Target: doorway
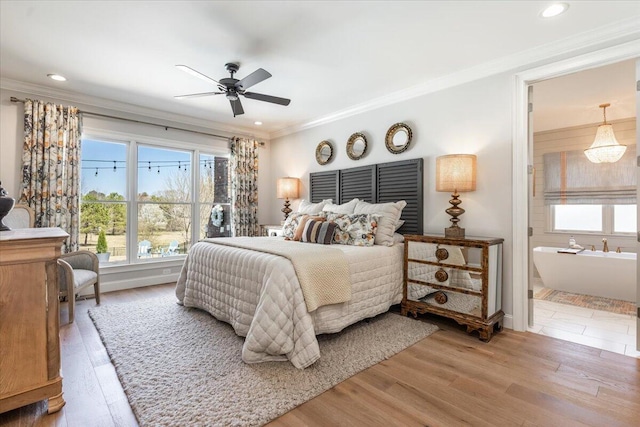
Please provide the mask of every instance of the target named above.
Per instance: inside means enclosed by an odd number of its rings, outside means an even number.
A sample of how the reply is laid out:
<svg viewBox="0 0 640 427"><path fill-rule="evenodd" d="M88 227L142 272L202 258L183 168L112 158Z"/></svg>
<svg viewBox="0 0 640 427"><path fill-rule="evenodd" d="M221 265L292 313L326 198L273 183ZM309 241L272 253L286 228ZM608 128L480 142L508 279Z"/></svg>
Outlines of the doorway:
<svg viewBox="0 0 640 427"><path fill-rule="evenodd" d="M529 86L535 86L553 78L607 66L637 57L640 52L637 44L627 44L583 56L518 74L515 80L514 125L514 192L513 196L514 206L514 248L513 305L514 309L513 326L515 330L526 330L528 326L528 313L534 310L534 288L528 289L529 277L531 270L529 256L530 252L528 232L529 223L528 214L530 208L528 197L530 188L528 171L533 172L532 154L528 143L527 126L528 122L527 111L527 90ZM591 326L582 325L583 331L590 327L589 332L593 332L593 322ZM631 239L635 247L633 252L637 252L637 244L635 239ZM555 315L556 311L548 310L545 314ZM628 346L629 350L634 350L633 342ZM637 345L637 325L635 341ZM535 333L535 320L532 329ZM598 119L589 122L598 123ZM543 325L538 325L541 331ZM587 341L582 343L590 345ZM635 97L635 91L631 96Z"/></svg>

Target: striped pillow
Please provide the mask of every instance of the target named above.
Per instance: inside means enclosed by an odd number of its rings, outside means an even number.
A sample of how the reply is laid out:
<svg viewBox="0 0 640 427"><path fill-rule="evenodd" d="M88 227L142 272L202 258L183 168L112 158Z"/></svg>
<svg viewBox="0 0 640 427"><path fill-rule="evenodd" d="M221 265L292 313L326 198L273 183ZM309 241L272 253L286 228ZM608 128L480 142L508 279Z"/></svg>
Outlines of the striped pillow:
<svg viewBox="0 0 640 427"><path fill-rule="evenodd" d="M323 221L308 220L305 225L301 238L302 242L326 244L331 244L337 225L334 223Z"/></svg>

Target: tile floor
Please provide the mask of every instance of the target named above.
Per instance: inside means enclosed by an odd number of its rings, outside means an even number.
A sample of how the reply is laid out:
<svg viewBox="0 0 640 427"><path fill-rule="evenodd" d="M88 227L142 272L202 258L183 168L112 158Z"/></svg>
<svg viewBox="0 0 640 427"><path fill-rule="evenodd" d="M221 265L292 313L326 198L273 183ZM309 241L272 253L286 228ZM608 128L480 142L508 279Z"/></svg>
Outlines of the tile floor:
<svg viewBox="0 0 640 427"><path fill-rule="evenodd" d="M529 328L529 331L577 343L635 357L640 358L640 352L636 351L636 336L637 324L634 316L620 314L580 307L542 300L534 300L534 326ZM535 281L534 286L534 293L542 287L542 283Z"/></svg>

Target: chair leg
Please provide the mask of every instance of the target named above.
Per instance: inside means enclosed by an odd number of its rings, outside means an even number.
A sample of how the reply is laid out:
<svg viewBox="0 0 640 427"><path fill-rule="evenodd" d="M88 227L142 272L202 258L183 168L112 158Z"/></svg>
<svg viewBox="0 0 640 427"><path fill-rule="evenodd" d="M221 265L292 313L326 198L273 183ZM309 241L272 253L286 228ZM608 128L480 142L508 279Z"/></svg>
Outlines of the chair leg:
<svg viewBox="0 0 640 427"><path fill-rule="evenodd" d="M75 292L71 291L68 296L69 304L68 309L69 307L69 323L73 323L74 321L75 301Z"/></svg>
<svg viewBox="0 0 640 427"><path fill-rule="evenodd" d="M94 285L94 289L96 304L99 305L100 303L100 288L99 283L95 283Z"/></svg>

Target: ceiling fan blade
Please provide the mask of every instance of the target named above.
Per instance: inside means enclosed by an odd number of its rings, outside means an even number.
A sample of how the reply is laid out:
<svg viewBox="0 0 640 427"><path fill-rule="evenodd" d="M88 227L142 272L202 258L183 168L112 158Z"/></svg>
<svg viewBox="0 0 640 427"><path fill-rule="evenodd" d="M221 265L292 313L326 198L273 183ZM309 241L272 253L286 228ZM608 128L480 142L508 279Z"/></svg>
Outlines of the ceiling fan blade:
<svg viewBox="0 0 640 427"><path fill-rule="evenodd" d="M176 65L176 69L177 68L191 75L199 78L210 83L212 83L218 86L220 86L219 82L193 69L185 65Z"/></svg>
<svg viewBox="0 0 640 427"><path fill-rule="evenodd" d="M273 75L261 68L258 69L244 78L237 82L236 81L235 87L242 90L245 90L252 86L269 78Z"/></svg>
<svg viewBox="0 0 640 427"><path fill-rule="evenodd" d="M240 100L239 98L235 100L230 100L231 107L234 115L234 117L244 114L244 111Z"/></svg>
<svg viewBox="0 0 640 427"><path fill-rule="evenodd" d="M175 99L180 99L193 98L210 96L219 94L223 94L226 92L205 92L203 93L199 93L182 95L174 96Z"/></svg>
<svg viewBox="0 0 640 427"><path fill-rule="evenodd" d="M289 99L283 98L267 95L251 92L244 92L243 95L248 98L263 101L277 104L287 106L292 101Z"/></svg>

